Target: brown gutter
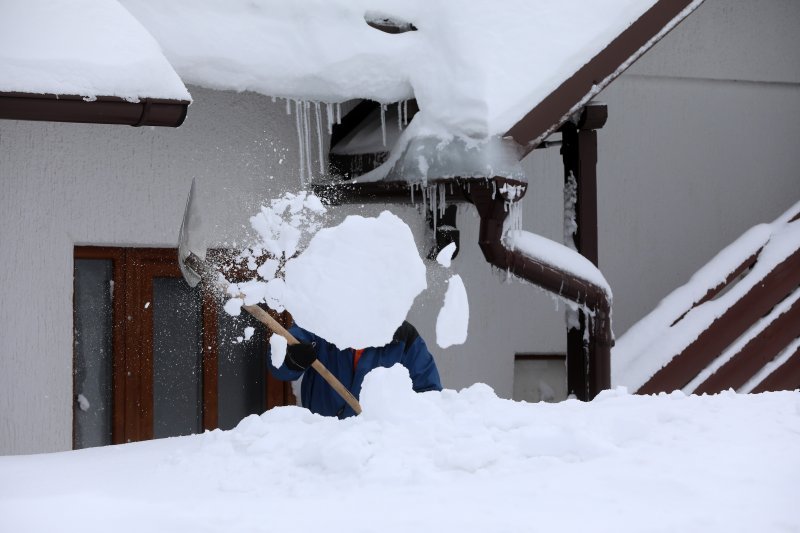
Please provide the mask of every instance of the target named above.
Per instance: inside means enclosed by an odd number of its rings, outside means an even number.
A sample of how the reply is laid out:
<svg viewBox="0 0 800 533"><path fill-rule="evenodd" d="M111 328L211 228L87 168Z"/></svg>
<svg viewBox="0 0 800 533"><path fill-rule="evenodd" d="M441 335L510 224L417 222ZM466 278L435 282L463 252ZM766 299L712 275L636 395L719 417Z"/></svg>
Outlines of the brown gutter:
<svg viewBox="0 0 800 533"><path fill-rule="evenodd" d="M502 241L504 223L508 213L508 201L497 191L506 180L497 177L492 180L472 180L462 183L464 193L477 208L480 218L479 245L489 263L566 299L586 307L594 316L590 317L591 323L588 368L589 379L586 391L578 391L579 399L592 399L602 390L610 388L610 351L613 344L610 320L610 304L608 296L602 288L572 274L527 256L523 253L506 248Z"/></svg>
<svg viewBox="0 0 800 533"><path fill-rule="evenodd" d="M586 98L600 91L623 72L631 59L635 59L656 43L655 38L665 36L659 34L685 10L695 0L659 0L657 3L572 76L562 84L508 130L505 136L511 137L529 152L548 135L559 128L567 119L583 105Z"/></svg>
<svg viewBox="0 0 800 533"><path fill-rule="evenodd" d="M181 100L154 99L144 98L137 102L130 102L118 97L99 97L91 101L86 101L84 97L71 95L38 94L11 92L0 92L0 119L44 121L106 124L138 126L154 126L177 127L182 124L186 116L190 102Z"/></svg>

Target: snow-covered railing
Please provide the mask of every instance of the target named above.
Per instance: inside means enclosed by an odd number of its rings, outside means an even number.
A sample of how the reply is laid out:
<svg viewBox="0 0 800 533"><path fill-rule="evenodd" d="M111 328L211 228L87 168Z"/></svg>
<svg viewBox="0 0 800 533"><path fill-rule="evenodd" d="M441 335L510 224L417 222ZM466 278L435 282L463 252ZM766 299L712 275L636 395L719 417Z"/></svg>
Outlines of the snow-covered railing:
<svg viewBox="0 0 800 533"><path fill-rule="evenodd" d="M626 386L640 393L652 393L681 389L688 393L712 393L731 388L747 392L800 386L800 275L800 201L772 223L755 226L722 251L692 277L687 284L673 291L649 314L618 339L612 355L612 384Z"/></svg>

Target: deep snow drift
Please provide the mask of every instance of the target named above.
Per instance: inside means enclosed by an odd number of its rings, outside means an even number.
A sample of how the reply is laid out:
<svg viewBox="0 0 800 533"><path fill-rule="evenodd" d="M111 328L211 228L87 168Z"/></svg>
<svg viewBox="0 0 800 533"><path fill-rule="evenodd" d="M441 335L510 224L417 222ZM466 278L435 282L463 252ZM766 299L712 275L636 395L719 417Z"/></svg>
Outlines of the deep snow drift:
<svg viewBox="0 0 800 533"><path fill-rule="evenodd" d="M800 469L800 392L787 392L745 396L729 393L708 397L687 397L680 393L646 398L609 390L591 403L527 404L498 399L487 386L478 384L464 390L414 394L406 371L400 366L371 372L361 393L364 415L344 420L319 417L297 407L278 408L244 420L233 430L133 444L36 456L0 457L0 531L140 532L254 531L395 532L424 531L451 532L592 530L600 532L683 531L723 532L746 531L798 531L800 515L796 510L796 482Z"/></svg>

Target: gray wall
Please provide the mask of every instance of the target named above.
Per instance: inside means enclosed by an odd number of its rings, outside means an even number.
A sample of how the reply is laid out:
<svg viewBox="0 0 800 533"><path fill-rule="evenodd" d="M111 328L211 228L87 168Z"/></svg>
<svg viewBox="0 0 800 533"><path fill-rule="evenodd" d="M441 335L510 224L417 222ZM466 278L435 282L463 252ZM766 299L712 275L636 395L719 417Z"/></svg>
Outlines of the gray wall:
<svg viewBox="0 0 800 533"><path fill-rule="evenodd" d="M609 106L609 122L599 135L599 230L600 266L614 290L614 329L618 336L725 246L753 225L773 220L800 198L800 30L800 3L795 0L709 0L598 97Z"/></svg>
<svg viewBox="0 0 800 533"><path fill-rule="evenodd" d="M219 240L236 238L226 229L241 227L261 200L298 185L294 117L285 115L285 105L257 95L224 93L191 88L195 101L186 124L178 130L0 121L0 285L0 454L63 450L71 447L72 389L72 255L75 244L174 246L190 180L197 176L203 188L201 198L218 228ZM756 222L772 219L800 197L797 142L800 96L798 64L800 4L791 0L708 0L703 7L600 96L609 105L610 120L599 136L600 265L615 292L614 327L619 335L729 241ZM410 317L430 344L447 387L459 388L482 380L504 397L512 396L515 351L563 352L563 307L540 291L489 269L477 249L477 218L472 208L462 207L459 214L463 248L452 269L463 276L472 306L468 344L442 351L435 347L434 324L449 273L434 264L429 264L430 291L418 299ZM525 229L561 240L562 172L557 148L536 152L524 161L532 186L523 203ZM394 209L411 225L421 251L426 253L430 236L416 207ZM379 206L354 207L336 212L378 212Z"/></svg>

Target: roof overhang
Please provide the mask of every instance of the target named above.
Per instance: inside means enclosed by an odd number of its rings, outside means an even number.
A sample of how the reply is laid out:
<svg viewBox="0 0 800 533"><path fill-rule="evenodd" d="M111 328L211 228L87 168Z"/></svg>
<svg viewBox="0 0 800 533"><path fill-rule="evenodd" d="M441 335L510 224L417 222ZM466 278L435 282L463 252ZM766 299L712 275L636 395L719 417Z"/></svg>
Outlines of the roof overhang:
<svg viewBox="0 0 800 533"><path fill-rule="evenodd" d="M660 0L581 68L539 103L505 133L523 147L527 153L563 124L575 113L622 73L697 8L703 0Z"/></svg>
<svg viewBox="0 0 800 533"><path fill-rule="evenodd" d="M70 95L40 94L13 92L0 92L0 119L65 122L107 124L138 126L153 126L178 127L184 122L190 101L143 98L136 103L117 97L106 97L102 96L89 100L82 96Z"/></svg>

